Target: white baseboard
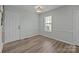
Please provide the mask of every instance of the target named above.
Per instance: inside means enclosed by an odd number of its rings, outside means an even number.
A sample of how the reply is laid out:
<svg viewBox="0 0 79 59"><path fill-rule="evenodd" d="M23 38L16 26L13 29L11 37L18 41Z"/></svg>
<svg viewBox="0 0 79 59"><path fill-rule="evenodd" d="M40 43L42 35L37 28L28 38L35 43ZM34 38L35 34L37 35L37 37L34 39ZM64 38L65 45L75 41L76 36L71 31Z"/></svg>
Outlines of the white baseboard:
<svg viewBox="0 0 79 59"><path fill-rule="evenodd" d="M58 38L53 37L53 38L50 37L45 35L41 35L52 39L54 39L58 41L64 42L72 45L75 45L75 43L70 42L62 40Z"/></svg>
<svg viewBox="0 0 79 59"><path fill-rule="evenodd" d="M27 37L28 36L23 37L20 39L18 40L22 40L23 39L32 37L37 35L39 34L35 34L31 35ZM18 39L17 40L9 41L3 43L3 45L10 42L17 41Z"/></svg>
<svg viewBox="0 0 79 59"><path fill-rule="evenodd" d="M33 34L33 35L22 37L20 40L27 38L28 38L39 35L40 34Z"/></svg>
<svg viewBox="0 0 79 59"><path fill-rule="evenodd" d="M41 35L52 39L54 39L58 41L64 42L70 44L75 45L75 43L70 42L63 40L62 40L58 38L53 37L53 38L50 37L45 35ZM27 37L27 36L20 39L21 40L27 38L29 38L40 34L34 34L32 35ZM3 44L9 43L7 42ZM11 42L12 42L12 41L11 40Z"/></svg>

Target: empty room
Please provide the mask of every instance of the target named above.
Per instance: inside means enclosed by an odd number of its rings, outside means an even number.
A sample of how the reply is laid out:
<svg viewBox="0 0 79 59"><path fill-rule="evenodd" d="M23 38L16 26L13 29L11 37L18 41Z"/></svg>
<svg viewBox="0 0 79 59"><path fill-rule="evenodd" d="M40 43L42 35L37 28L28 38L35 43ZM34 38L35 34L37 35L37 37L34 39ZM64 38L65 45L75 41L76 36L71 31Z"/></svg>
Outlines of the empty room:
<svg viewBox="0 0 79 59"><path fill-rule="evenodd" d="M78 53L79 51L79 5L0 5L0 40L1 38L0 43L0 52L5 53Z"/></svg>

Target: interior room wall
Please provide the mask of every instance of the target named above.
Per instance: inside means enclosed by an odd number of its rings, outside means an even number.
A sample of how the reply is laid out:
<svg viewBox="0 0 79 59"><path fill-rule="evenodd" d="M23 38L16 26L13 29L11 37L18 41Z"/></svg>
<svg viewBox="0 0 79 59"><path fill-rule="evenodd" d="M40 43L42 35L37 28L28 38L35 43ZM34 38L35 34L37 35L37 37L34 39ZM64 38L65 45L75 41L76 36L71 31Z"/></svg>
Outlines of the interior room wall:
<svg viewBox="0 0 79 59"><path fill-rule="evenodd" d="M28 10L19 9L11 6L5 6L5 24L6 22L5 27L5 43L21 39L27 38L35 35L40 35L38 34L49 37L50 38L55 38L57 40L65 42L70 44L79 45L79 35L78 37L79 33L79 28L78 24L79 26L79 20L78 22L79 16L79 6L63 6L47 12L43 13L39 15L35 14L37 13L31 12ZM45 16L52 16L52 23L53 21L52 26L52 32L45 32L44 29L44 20L43 22ZM20 25L20 31L18 28Z"/></svg>
<svg viewBox="0 0 79 59"><path fill-rule="evenodd" d="M9 6L5 6L5 42L3 43L5 43L18 40L21 39L27 38L33 36L33 35L37 35L38 31L38 15L29 11L24 11L26 10L15 8L17 7Z"/></svg>
<svg viewBox="0 0 79 59"><path fill-rule="evenodd" d="M73 5L73 37L75 44L79 46L79 5L75 5L74 7Z"/></svg>
<svg viewBox="0 0 79 59"><path fill-rule="evenodd" d="M65 6L52 10L51 11L40 14L40 34L44 36L46 36L50 38L53 38L57 40L65 42L70 44L74 44L73 35L73 15L72 6ZM44 20L43 22L45 16L46 17L47 16L52 16L52 32L48 32L44 31Z"/></svg>
<svg viewBox="0 0 79 59"><path fill-rule="evenodd" d="M20 30L21 34L21 39L26 38L40 34L38 33L39 29L39 25L38 22L39 24L38 20L39 22L38 15L36 13L27 11L25 13L24 11L22 15L21 13L21 23L20 21L21 27L21 32Z"/></svg>

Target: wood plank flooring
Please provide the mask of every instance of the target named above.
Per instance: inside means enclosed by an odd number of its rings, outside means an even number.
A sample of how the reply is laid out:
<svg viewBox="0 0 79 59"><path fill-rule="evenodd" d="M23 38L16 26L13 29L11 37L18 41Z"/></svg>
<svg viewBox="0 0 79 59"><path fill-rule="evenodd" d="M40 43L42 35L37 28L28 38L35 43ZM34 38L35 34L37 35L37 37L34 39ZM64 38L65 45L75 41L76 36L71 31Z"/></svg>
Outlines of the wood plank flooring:
<svg viewBox="0 0 79 59"><path fill-rule="evenodd" d="M72 53L79 52L79 47L72 45L62 42L58 41L57 40L48 38L44 36L39 35L29 38L25 39L12 42L5 44L3 48L3 53Z"/></svg>

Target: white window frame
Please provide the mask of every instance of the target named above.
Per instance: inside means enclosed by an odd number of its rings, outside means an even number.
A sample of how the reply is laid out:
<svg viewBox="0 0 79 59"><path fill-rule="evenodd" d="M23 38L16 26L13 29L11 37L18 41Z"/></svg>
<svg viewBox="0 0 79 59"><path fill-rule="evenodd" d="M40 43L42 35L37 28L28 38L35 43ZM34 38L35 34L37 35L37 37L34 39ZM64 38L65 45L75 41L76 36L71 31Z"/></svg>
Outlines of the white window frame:
<svg viewBox="0 0 79 59"><path fill-rule="evenodd" d="M44 31L48 32L52 32L52 16L48 16L44 17Z"/></svg>

